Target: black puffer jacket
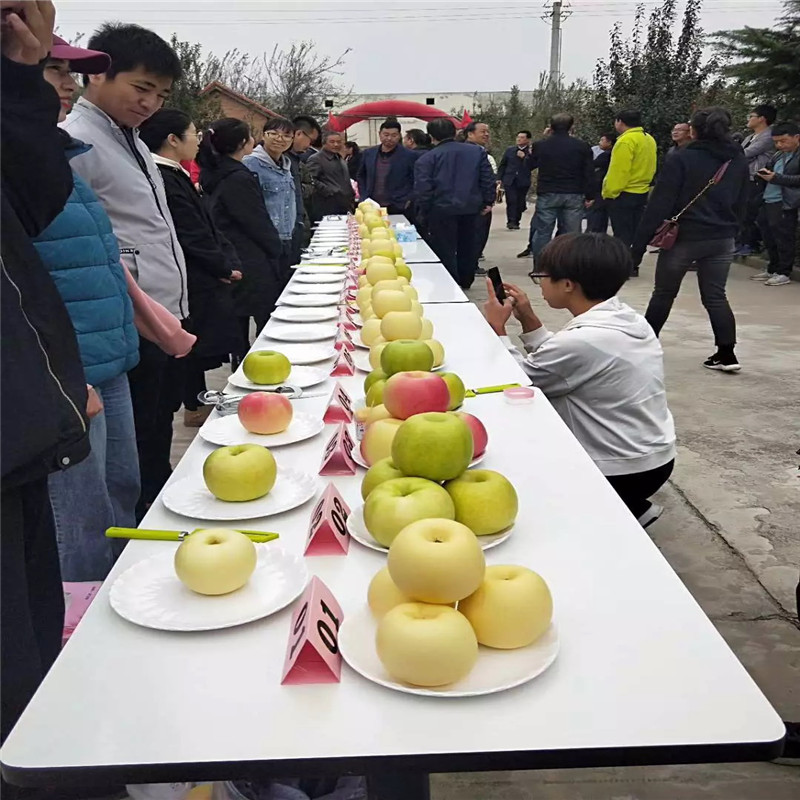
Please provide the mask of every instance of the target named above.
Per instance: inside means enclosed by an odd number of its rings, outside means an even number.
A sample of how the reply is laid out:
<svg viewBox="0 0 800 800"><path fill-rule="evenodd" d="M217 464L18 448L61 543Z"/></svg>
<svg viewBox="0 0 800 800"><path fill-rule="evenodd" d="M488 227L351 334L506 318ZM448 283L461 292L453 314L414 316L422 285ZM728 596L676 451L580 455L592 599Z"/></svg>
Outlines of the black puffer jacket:
<svg viewBox="0 0 800 800"><path fill-rule="evenodd" d="M678 241L726 240L735 237L746 206L749 176L748 164L740 146L732 142L694 141L666 160L650 198L635 237L632 249L635 262L639 263L648 243L661 223L679 213L702 189L726 161L731 162L720 183L712 187L680 217Z"/></svg>
<svg viewBox="0 0 800 800"><path fill-rule="evenodd" d="M3 490L33 481L82 461L89 453L86 385L74 331L62 299L31 242L62 210L72 189L72 175L56 123L60 104L51 86L44 81L41 66L25 66L3 58L0 73L2 84L2 112L0 138L2 146L1 217L1 311L2 433L0 437Z"/></svg>

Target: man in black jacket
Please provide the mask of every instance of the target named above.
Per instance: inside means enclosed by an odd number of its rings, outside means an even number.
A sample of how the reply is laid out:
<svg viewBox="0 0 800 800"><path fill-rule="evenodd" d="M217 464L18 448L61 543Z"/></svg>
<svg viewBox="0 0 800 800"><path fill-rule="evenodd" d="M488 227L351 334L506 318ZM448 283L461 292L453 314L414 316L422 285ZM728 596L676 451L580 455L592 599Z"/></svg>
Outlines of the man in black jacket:
<svg viewBox="0 0 800 800"><path fill-rule="evenodd" d="M72 176L56 124L60 107L57 95L43 79L41 62L50 50L55 12L51 2L24 3L25 19L14 13L22 3L1 3L6 14L2 29L2 115L0 126L3 159L0 189L2 212L2 439L2 535L0 539L1 634L0 667L2 678L2 739L5 739L58 654L63 630L64 606L54 526L47 491L47 475L82 461L88 454L87 390L74 332L62 300L30 241L60 213L72 189Z"/></svg>
<svg viewBox="0 0 800 800"><path fill-rule="evenodd" d="M324 131L322 135L322 149L308 159L306 163L314 183L312 197L312 221L316 222L326 215L339 215L354 211L355 195L351 182L347 165L342 156L344 142L342 134L336 131Z"/></svg>
<svg viewBox="0 0 800 800"><path fill-rule="evenodd" d="M526 207L526 198L531 185L531 147L532 135L530 131L524 130L517 133L515 145L507 148L499 164L497 178L502 185L506 195L507 229L512 230L519 230L522 216Z"/></svg>
<svg viewBox="0 0 800 800"><path fill-rule="evenodd" d="M598 144L600 152L594 159L592 184L590 189L592 197L586 204L588 210L587 215L587 232L607 233L609 221L608 205L602 196L602 185L609 168L611 159L611 152L617 137L616 132L606 132L601 135Z"/></svg>
<svg viewBox="0 0 800 800"><path fill-rule="evenodd" d="M529 246L519 257L532 255L535 259L551 238L557 221L559 234L580 232L585 208L585 202L591 200L591 185L593 173L593 158L591 149L586 143L570 135L574 121L572 115L558 114L552 118L550 126L551 134L534 145L531 161L533 170L538 168L537 199L535 213L531 221Z"/></svg>

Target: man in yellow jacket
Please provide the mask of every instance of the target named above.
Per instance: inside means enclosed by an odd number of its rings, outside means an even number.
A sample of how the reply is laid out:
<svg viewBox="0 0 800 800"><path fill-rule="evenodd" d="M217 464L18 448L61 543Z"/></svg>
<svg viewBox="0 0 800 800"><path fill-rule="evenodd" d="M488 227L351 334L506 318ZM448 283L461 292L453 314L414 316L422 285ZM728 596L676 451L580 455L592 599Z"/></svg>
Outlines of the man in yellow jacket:
<svg viewBox="0 0 800 800"><path fill-rule="evenodd" d="M647 202L648 195L657 165L657 150L655 140L643 130L640 111L625 110L618 113L615 122L615 128L620 135L612 151L610 166L603 183L602 198L608 201L609 215L614 235L629 245L633 243L633 238Z"/></svg>

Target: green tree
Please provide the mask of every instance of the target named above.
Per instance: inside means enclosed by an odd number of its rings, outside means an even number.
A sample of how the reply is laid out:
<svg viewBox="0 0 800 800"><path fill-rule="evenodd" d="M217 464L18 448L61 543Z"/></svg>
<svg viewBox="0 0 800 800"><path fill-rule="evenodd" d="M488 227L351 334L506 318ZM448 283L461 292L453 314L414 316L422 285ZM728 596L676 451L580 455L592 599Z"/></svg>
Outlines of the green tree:
<svg viewBox="0 0 800 800"><path fill-rule="evenodd" d="M646 128L656 139L662 152L670 145L670 132L675 122L687 119L712 78L717 66L715 59L704 61L702 54L704 39L700 21L702 0L687 0L683 15L680 35L676 39L673 30L678 20L677 0L663 0L662 5L651 12L647 20L643 4L637 9L631 36L626 39L619 23L611 30L611 45L608 59L598 61L594 76L594 92L589 113L591 126L597 131L608 128L613 122L614 111L621 108L634 108L642 111Z"/></svg>
<svg viewBox="0 0 800 800"><path fill-rule="evenodd" d="M771 28L757 28L747 27L743 29L717 32L713 37L716 49L723 64L721 71L724 77L731 79L736 87L746 93L755 102L771 102L777 105L782 117L800 116L800 0L784 0L784 12L777 25Z"/></svg>
<svg viewBox="0 0 800 800"><path fill-rule="evenodd" d="M213 98L201 97L200 93L210 81L206 62L203 58L201 44L182 41L173 33L170 43L180 60L183 70L182 78L174 84L168 104L171 107L181 109L191 117L199 129L205 127L221 115L221 109L218 101Z"/></svg>

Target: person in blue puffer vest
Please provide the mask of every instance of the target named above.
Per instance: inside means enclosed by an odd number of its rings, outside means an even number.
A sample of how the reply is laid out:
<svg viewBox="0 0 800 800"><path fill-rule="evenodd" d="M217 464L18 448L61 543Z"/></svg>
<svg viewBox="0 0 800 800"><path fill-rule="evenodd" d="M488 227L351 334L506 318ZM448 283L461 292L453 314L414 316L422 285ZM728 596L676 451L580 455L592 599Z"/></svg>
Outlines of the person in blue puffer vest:
<svg viewBox="0 0 800 800"><path fill-rule="evenodd" d="M139 493L139 471L133 415L127 372L138 363L139 341L116 238L107 214L89 185L74 172L74 188L62 212L33 242L63 298L75 330L86 380L98 395L97 412L90 420L91 455L72 469L50 475L48 485L55 523L63 581L93 581L105 579L117 555L104 531L111 526L136 527L135 508ZM43 72L46 80L55 88L61 101L61 120L65 117L77 87L71 72L90 74L107 70L110 60L106 54L72 47L56 36ZM91 147L62 132L68 160L87 151Z"/></svg>

